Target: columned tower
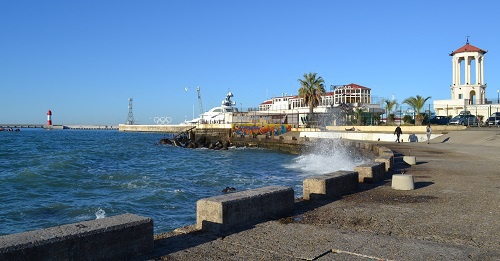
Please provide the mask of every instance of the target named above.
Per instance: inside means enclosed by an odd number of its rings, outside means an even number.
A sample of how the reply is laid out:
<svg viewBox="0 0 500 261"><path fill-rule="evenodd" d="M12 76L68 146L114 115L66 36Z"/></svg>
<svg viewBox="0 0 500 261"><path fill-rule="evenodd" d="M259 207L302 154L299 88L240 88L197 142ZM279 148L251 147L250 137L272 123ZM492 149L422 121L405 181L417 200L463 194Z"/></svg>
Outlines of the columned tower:
<svg viewBox="0 0 500 261"><path fill-rule="evenodd" d="M464 100L465 105L481 104L485 104L485 92L486 86L484 78L484 54L488 52L472 45L467 40L466 44L450 54L452 57L452 85L450 85L452 100L458 100L456 99Z"/></svg>

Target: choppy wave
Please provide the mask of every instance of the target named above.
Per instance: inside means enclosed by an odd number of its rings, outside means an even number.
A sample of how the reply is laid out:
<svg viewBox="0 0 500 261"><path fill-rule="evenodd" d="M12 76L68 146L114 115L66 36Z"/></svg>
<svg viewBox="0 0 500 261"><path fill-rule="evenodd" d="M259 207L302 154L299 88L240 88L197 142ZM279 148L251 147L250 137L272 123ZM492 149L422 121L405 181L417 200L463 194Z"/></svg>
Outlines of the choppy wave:
<svg viewBox="0 0 500 261"><path fill-rule="evenodd" d="M325 140L313 147L309 153L298 156L293 163L286 167L288 168L302 171L301 176L309 176L334 172L340 170L353 170L355 166L362 164L368 160L365 155L362 155L353 148L341 145L337 140Z"/></svg>

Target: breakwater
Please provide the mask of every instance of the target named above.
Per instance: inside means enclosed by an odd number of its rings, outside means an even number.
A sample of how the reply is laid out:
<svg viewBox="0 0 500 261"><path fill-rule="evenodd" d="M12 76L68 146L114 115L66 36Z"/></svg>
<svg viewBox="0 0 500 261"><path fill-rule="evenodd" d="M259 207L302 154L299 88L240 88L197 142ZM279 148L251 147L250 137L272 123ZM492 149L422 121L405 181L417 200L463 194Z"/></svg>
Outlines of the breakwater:
<svg viewBox="0 0 500 261"><path fill-rule="evenodd" d="M254 147L270 149L277 151L293 154L297 155L308 151L314 144L309 141L311 141L308 137L286 136L279 136L269 137L258 135L260 136L252 137L247 136L241 137L232 137L231 142L234 146L241 147Z"/></svg>

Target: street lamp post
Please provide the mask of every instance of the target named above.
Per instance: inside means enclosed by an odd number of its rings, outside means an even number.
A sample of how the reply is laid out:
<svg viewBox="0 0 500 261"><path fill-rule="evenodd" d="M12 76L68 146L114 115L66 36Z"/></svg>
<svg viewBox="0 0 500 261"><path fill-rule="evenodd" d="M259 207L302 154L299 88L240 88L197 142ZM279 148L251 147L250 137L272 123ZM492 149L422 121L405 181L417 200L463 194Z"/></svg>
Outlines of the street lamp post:
<svg viewBox="0 0 500 261"><path fill-rule="evenodd" d="M497 90L497 104L500 104L500 90Z"/></svg>
<svg viewBox="0 0 500 261"><path fill-rule="evenodd" d="M396 118L398 118L398 104L396 104L395 115L395 120L394 118L395 122L393 123L396 123ZM401 120L399 120L399 125L401 122Z"/></svg>
<svg viewBox="0 0 500 261"><path fill-rule="evenodd" d="M416 110L414 107L413 114L414 114L413 116L414 122L415 127L416 125Z"/></svg>
<svg viewBox="0 0 500 261"><path fill-rule="evenodd" d="M428 124L430 124L431 112L431 105L429 102L429 109L428 120ZM476 114L477 116L477 113Z"/></svg>

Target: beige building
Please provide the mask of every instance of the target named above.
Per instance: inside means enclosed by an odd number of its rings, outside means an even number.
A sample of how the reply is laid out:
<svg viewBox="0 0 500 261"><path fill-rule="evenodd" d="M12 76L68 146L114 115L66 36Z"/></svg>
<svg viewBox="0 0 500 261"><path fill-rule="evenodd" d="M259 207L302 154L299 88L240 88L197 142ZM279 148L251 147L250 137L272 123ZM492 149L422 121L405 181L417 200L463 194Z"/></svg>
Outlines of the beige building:
<svg viewBox="0 0 500 261"><path fill-rule="evenodd" d="M336 107L342 104L348 104L355 108L357 107L374 108L378 108L381 106L371 104L371 89L357 84L352 83L347 85L342 85L333 87L333 91L327 92L321 96L321 100L319 105L314 110L315 113L328 113L329 109ZM295 95L293 96L288 96L274 97L265 101L259 105L259 111L263 111L273 113L308 113L309 109L308 105L304 103L304 99Z"/></svg>
<svg viewBox="0 0 500 261"><path fill-rule="evenodd" d="M477 116L483 116L482 120L493 112L498 111L499 107L498 101L494 103L487 101L485 95L487 85L485 81L484 68L485 68L484 57L487 51L474 46L467 40L466 44L449 54L452 58L452 83L450 86L451 96L451 100L434 100L434 109L437 116L454 116L467 111Z"/></svg>
<svg viewBox="0 0 500 261"><path fill-rule="evenodd" d="M314 113L321 116L324 120L324 123L328 125L335 124L342 124L337 119L339 115L338 111L342 108L347 107L353 109L362 107L368 113L380 115L386 112L378 103L373 103L371 96L371 89L357 84L352 83L345 85L331 86L331 91L323 94L319 105L314 108ZM259 105L259 110L255 113L259 115L274 115L277 117L286 118L288 123L301 125L305 123L305 118L309 112L309 106L303 102L305 100L297 95L290 96L284 95L280 97L274 97L265 101ZM334 113L337 117L327 117L327 115L334 115Z"/></svg>

